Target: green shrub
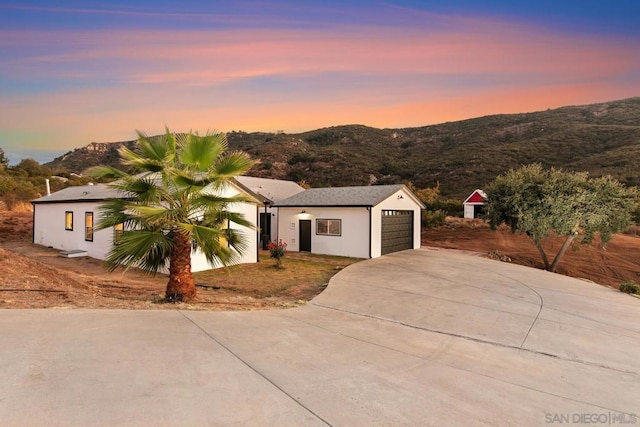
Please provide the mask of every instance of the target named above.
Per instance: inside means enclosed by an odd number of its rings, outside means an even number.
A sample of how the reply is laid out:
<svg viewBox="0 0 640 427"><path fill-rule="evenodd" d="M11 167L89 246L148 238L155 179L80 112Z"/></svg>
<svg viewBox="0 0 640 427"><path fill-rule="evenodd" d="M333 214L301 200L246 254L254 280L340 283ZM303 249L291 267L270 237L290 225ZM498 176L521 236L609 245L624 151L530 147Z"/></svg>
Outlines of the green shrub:
<svg viewBox="0 0 640 427"><path fill-rule="evenodd" d="M423 210L421 214L421 221L422 227L429 228L433 228L444 225L446 221L446 212L442 210Z"/></svg>
<svg viewBox="0 0 640 427"><path fill-rule="evenodd" d="M435 211L440 210L445 211L446 215L451 216L462 217L464 209L463 204L461 200L453 199L442 199L438 198L431 203L425 203L427 209Z"/></svg>
<svg viewBox="0 0 640 427"><path fill-rule="evenodd" d="M630 294L640 295L640 284L639 284L632 280L625 282L621 284L619 288L621 292L627 293Z"/></svg>

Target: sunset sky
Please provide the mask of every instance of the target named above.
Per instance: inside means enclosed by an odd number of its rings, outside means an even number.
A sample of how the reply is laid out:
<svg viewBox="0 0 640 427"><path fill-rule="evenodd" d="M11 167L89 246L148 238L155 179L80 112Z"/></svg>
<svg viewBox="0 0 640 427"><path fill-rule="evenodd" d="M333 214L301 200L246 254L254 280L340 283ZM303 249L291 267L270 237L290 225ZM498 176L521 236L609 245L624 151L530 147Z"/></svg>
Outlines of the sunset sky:
<svg viewBox="0 0 640 427"><path fill-rule="evenodd" d="M0 146L14 163L27 156L42 161L89 143L134 139L136 128L148 134L160 133L166 125L174 131L240 130L297 132L341 124L360 124L386 128L420 126L492 114L526 112L640 96L640 0L621 0L455 1L363 1L257 1L159 0L0 1Z"/></svg>

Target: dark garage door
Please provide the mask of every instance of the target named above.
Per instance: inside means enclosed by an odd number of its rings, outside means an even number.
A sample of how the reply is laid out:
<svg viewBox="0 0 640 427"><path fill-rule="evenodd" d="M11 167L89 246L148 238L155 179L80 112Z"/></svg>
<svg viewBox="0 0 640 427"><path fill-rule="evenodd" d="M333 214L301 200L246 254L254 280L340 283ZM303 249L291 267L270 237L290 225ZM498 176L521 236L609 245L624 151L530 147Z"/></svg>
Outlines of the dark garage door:
<svg viewBox="0 0 640 427"><path fill-rule="evenodd" d="M382 220L381 251L382 255L413 248L413 211L397 210L382 210Z"/></svg>

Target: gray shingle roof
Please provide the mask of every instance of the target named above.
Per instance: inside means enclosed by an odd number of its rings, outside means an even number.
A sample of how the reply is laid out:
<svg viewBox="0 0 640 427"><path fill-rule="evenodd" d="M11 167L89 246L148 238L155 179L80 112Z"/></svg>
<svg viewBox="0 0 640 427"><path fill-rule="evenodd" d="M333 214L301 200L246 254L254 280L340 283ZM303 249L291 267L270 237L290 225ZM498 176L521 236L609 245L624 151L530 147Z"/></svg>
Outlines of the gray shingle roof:
<svg viewBox="0 0 640 427"><path fill-rule="evenodd" d="M121 197L121 193L115 190L110 188L104 184L94 184L96 185L75 186L69 187L55 192L50 195L41 197L32 201L32 203L49 203L64 202L101 201L110 198L116 198Z"/></svg>
<svg viewBox="0 0 640 427"><path fill-rule="evenodd" d="M276 202L285 199L298 193L304 191L304 188L292 181L279 180L273 179L244 176L239 176L235 179L247 188L253 192L258 194L271 201Z"/></svg>
<svg viewBox="0 0 640 427"><path fill-rule="evenodd" d="M263 178L241 177L236 178L238 188L246 193L260 203L266 198L272 201L286 198L305 189L291 181L275 180ZM34 203L80 202L87 201L100 201L111 198L116 198L121 197L121 193L115 190L110 188L105 184L96 184L94 185L76 186L68 187L62 190L55 192L48 196L41 197L32 201Z"/></svg>
<svg viewBox="0 0 640 427"><path fill-rule="evenodd" d="M404 184L396 185L363 186L349 187L313 188L296 194L288 198L275 203L275 206L282 207L309 207L332 206L374 206L381 202L396 192L404 188Z"/></svg>

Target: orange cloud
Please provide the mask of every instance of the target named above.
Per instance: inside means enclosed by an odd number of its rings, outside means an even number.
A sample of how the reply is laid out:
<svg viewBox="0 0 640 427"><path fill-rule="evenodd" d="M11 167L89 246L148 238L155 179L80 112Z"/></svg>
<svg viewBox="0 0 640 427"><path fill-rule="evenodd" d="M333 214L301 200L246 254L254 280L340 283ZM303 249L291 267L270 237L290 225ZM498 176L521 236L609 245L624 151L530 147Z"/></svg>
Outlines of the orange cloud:
<svg viewBox="0 0 640 427"><path fill-rule="evenodd" d="M71 148L96 140L115 140L133 138L136 127L149 133L160 132L165 124L177 129L205 130L215 125L224 130L300 131L337 124L358 123L381 127L417 126L490 114L528 111L635 96L640 93L640 60L635 43L547 33L539 29L493 21L437 17L438 25L403 28L355 26L335 26L305 30L281 29L170 31L12 32L0 31L0 46L16 54L4 60L0 80L27 82L63 81L62 89L10 93L0 99L0 129L22 134L28 143Z"/></svg>

